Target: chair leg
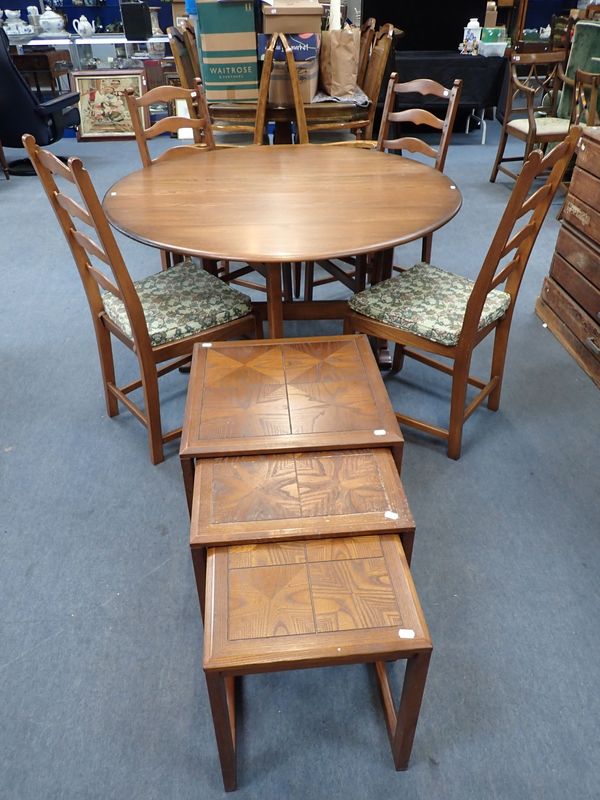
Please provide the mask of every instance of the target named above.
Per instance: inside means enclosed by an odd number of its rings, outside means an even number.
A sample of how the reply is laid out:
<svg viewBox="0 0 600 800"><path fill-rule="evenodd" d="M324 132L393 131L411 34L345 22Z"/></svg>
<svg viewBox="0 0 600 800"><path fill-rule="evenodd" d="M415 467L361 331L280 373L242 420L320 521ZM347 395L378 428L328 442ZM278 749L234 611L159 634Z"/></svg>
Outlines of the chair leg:
<svg viewBox="0 0 600 800"><path fill-rule="evenodd" d="M499 409L503 375L505 363L510 325L510 320L505 320L497 326L495 333L491 369L491 377L498 376L498 384L488 397L487 404L489 410L496 411Z"/></svg>
<svg viewBox="0 0 600 800"><path fill-rule="evenodd" d="M97 321L95 326L100 363L107 413L110 418L119 415L119 407L117 399L108 389L108 384L116 385L116 381L111 336L110 332L104 327L100 321Z"/></svg>
<svg viewBox="0 0 600 800"><path fill-rule="evenodd" d="M405 353L405 349L403 345L396 343L394 348L394 352L392 364L391 369L391 374L395 374L401 371L403 367L404 363Z"/></svg>
<svg viewBox="0 0 600 800"><path fill-rule="evenodd" d="M314 277L314 261L305 261L304 296L304 301L313 301Z"/></svg>
<svg viewBox="0 0 600 800"><path fill-rule="evenodd" d="M145 370L143 361L141 357L139 361L147 427L148 442L150 451L150 457L153 464L161 463L164 459L158 380L156 372L156 367L153 363Z"/></svg>
<svg viewBox="0 0 600 800"><path fill-rule="evenodd" d="M426 263L429 264L431 261L432 237L432 233L422 239L422 249L421 260Z"/></svg>
<svg viewBox="0 0 600 800"><path fill-rule="evenodd" d="M298 299L300 296L301 287L302 267L302 262L293 262L293 288L294 298Z"/></svg>
<svg viewBox="0 0 600 800"><path fill-rule="evenodd" d="M460 458L465 405L471 356L470 353L467 357L457 358L454 364L452 383L450 415L449 426L448 447L447 451L448 457L457 460Z"/></svg>
<svg viewBox="0 0 600 800"><path fill-rule="evenodd" d="M505 128L503 126L500 136L497 153L495 161L490 177L490 182L495 182L498 173L498 169L503 157L507 141L508 135Z"/></svg>
<svg viewBox="0 0 600 800"><path fill-rule="evenodd" d="M207 686L223 779L225 791L234 791L237 786L235 740L234 735L235 727L234 718L235 710L229 706L233 701L233 692L228 700L226 680L222 673L205 672Z"/></svg>
<svg viewBox="0 0 600 800"><path fill-rule="evenodd" d="M284 300L288 302L292 301L292 296L293 292L292 285L292 264L288 262L282 263L282 274L283 292Z"/></svg>
<svg viewBox="0 0 600 800"><path fill-rule="evenodd" d="M366 285L366 281L368 264L368 256L364 254L356 255L355 272L355 292L357 293L364 290Z"/></svg>

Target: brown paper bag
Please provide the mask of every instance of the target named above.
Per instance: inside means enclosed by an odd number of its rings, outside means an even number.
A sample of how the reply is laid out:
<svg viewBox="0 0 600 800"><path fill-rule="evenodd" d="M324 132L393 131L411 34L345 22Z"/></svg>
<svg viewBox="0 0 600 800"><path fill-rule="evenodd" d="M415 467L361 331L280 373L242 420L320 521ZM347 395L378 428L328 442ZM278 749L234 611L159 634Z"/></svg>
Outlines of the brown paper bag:
<svg viewBox="0 0 600 800"><path fill-rule="evenodd" d="M324 91L331 96L341 96L353 93L356 87L360 44L360 29L347 28L343 30L323 31L321 35L320 72L321 84Z"/></svg>

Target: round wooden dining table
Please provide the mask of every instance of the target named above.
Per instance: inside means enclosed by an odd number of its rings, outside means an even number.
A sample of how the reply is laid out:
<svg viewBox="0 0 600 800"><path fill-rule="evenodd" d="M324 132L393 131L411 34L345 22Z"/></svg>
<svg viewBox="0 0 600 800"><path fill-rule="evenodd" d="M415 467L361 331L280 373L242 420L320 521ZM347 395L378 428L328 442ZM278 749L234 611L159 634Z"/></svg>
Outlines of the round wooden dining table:
<svg viewBox="0 0 600 800"><path fill-rule="evenodd" d="M266 313L271 338L283 336L283 319L343 318L345 302L337 301L282 301L282 264L386 251L435 231L454 217L463 202L458 187L449 177L415 160L356 147L313 145L243 146L239 147L198 152L154 164L124 177L108 190L102 203L111 225L129 237L154 247L209 259L265 264L267 279Z"/></svg>

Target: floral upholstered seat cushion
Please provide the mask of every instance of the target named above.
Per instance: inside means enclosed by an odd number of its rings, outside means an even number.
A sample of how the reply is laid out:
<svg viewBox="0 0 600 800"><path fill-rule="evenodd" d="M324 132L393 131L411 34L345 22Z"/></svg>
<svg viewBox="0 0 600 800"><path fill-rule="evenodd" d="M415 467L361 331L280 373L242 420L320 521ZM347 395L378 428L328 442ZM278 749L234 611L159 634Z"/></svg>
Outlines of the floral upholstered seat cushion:
<svg viewBox="0 0 600 800"><path fill-rule="evenodd" d="M152 346L157 346L195 335L212 327L246 316L251 311L251 300L245 295L235 290L191 261L186 261L170 269L149 276L134 283L142 305ZM133 336L123 301L107 291L102 295L107 316L129 337Z"/></svg>
<svg viewBox="0 0 600 800"><path fill-rule="evenodd" d="M447 346L453 346L458 342L468 301L474 284L468 278L450 273L431 265L420 263L412 268L357 294L348 302L354 311L384 323ZM510 303L510 295L500 290L493 290L488 294L479 323L480 329L503 316Z"/></svg>

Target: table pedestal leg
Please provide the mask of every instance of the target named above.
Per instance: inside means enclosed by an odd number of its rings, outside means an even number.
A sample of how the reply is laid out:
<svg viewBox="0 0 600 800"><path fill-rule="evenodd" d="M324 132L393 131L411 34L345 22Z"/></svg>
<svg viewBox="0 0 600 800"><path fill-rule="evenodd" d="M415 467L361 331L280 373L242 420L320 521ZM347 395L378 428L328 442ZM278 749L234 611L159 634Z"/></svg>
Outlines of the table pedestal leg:
<svg viewBox="0 0 600 800"><path fill-rule="evenodd" d="M282 265L278 263L267 265L267 308L268 318L269 338L281 338L283 334L282 282L281 275Z"/></svg>

